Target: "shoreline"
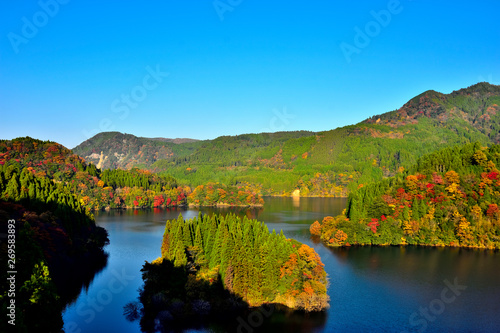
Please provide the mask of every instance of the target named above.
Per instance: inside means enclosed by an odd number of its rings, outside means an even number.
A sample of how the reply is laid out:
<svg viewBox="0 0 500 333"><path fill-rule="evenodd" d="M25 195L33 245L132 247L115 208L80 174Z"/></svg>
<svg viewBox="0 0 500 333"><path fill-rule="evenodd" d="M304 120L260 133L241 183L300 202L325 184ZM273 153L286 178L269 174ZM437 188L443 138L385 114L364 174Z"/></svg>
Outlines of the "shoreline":
<svg viewBox="0 0 500 333"><path fill-rule="evenodd" d="M188 204L177 205L173 205L167 206L168 205L154 206L145 206L137 207L133 206L118 207L112 208L109 206L97 209L93 209L90 211L100 211L123 210L136 210L147 209L164 208L162 209L169 208L200 207L211 207L224 208L235 207L242 208L246 207L251 208L260 208L264 206L263 204L236 205L223 203L219 203L211 205L203 205L190 203Z"/></svg>
<svg viewBox="0 0 500 333"><path fill-rule="evenodd" d="M318 241L328 248L336 249L337 248L347 249L353 247L379 247L383 248L392 247L427 247L443 249L447 248L452 249L452 248L459 249L477 250L494 251L500 251L500 248L490 247L471 246L459 245L434 244L400 244L396 245L388 244L361 244L339 245L332 245L327 243L329 242L319 239L320 236L310 235L313 237L318 237Z"/></svg>

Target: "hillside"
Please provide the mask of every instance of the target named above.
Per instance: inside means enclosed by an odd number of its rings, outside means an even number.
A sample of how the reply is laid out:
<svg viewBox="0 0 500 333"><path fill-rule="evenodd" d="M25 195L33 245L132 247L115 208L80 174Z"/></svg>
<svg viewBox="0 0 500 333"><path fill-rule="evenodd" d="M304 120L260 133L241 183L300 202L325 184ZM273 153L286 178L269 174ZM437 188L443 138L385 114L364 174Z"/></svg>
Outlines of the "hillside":
<svg viewBox="0 0 500 333"><path fill-rule="evenodd" d="M3 281L0 285L0 305L5 313L15 297L15 323L19 332L59 332L63 325L61 313L66 304L79 294L82 287L89 285L96 271L101 270L107 258L102 248L108 241L106 230L96 225L92 214L70 185L61 181L77 173L84 174L98 171L92 166L87 166L83 160L64 147L56 143L25 138L9 141L0 139L0 226L5 232L1 237L0 254L4 258L9 258L9 270L16 274L11 274L5 268L1 274ZM14 275L17 286L15 293L8 287L8 278ZM0 323L0 331L7 331L7 321Z"/></svg>
<svg viewBox="0 0 500 333"><path fill-rule="evenodd" d="M96 135L90 139L85 141L72 150L77 154L83 157L86 161L94 163L98 168L107 169L130 169L133 167L148 167L158 160L185 156L193 153L199 145L199 141L192 139L142 138L129 134L124 134L117 132L104 132Z"/></svg>
<svg viewBox="0 0 500 333"><path fill-rule="evenodd" d="M290 132L249 134L232 137L226 136L211 140L162 146L130 136L125 143L120 133L102 133L75 148L76 153L85 158L92 155L96 164L102 150L104 162L100 166L114 165L119 167L144 166L152 171L173 176L181 184L195 186L211 181L229 184L244 182L263 185L263 194L289 194L297 188L303 196L345 196L361 184L392 176L416 163L418 157L441 148L474 142L487 146L493 143L500 143L500 87L486 83L479 83L470 87L446 94L429 90L412 99L399 109L378 116L374 116L358 124L319 133L305 132ZM131 142L142 143L142 149L132 150ZM128 163L110 163L121 158Z"/></svg>
<svg viewBox="0 0 500 333"><path fill-rule="evenodd" d="M322 223L316 222L311 226L311 233L320 236L327 245L334 246L365 245L404 245L453 246L496 249L500 249L500 172L497 167L500 162L500 145L493 145L489 148L484 148L476 143L445 149L420 158L417 164L403 174L371 184L354 191L349 197L345 214L335 218L329 217L325 218Z"/></svg>
<svg viewBox="0 0 500 333"><path fill-rule="evenodd" d="M4 178L0 177L0 195L3 186L10 188L11 198L15 200L23 197L28 191L30 195L37 189L15 181L12 177L15 171L20 174L29 173L41 178L47 183L56 183L65 186L75 197L75 201L80 203L89 211L110 208L128 208L178 206L190 204L207 206L222 205L233 205L242 206L262 204L261 192L260 187L249 184L227 185L214 182L209 182L198 186L192 190L186 186L179 186L177 181L172 177L153 173L144 169L133 168L129 170L115 169L100 170L93 164L74 154L68 149L57 143L49 141L43 141L27 137L10 140L0 140L0 170L7 170Z"/></svg>
<svg viewBox="0 0 500 333"><path fill-rule="evenodd" d="M175 138L175 139L156 137L158 138L150 138L151 140L163 142L169 142L177 144L187 143L191 143L196 142L201 140L186 138ZM148 138L141 137L141 139L146 139Z"/></svg>

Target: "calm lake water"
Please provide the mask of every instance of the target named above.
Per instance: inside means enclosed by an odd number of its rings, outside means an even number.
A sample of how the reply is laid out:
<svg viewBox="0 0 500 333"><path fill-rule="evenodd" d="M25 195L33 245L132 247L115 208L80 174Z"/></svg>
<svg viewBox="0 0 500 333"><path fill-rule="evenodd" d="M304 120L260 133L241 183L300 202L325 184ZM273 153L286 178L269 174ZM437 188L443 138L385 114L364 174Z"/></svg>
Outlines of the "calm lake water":
<svg viewBox="0 0 500 333"><path fill-rule="evenodd" d="M500 256L498 252L457 249L442 249L407 247L368 247L331 250L311 239L308 229L311 223L329 215L337 215L345 208L345 200L332 198L266 198L264 208L240 209L201 209L203 213L224 212L233 212L266 222L270 230L282 230L287 237L294 238L315 248L321 257L329 277L330 308L322 314L280 313L276 311L255 312L244 318L227 318L238 324L236 332L250 332L500 332ZM96 215L97 224L108 229L110 242L106 249L109 255L106 267L96 275L91 283L63 313L66 332L140 332L139 321L128 322L123 314L123 305L138 298L138 289L142 284L140 269L146 260L151 261L160 256L160 248L166 219L176 219L181 212L185 219L197 216L200 209L155 209L102 212ZM210 327L188 332L215 332L220 330Z"/></svg>

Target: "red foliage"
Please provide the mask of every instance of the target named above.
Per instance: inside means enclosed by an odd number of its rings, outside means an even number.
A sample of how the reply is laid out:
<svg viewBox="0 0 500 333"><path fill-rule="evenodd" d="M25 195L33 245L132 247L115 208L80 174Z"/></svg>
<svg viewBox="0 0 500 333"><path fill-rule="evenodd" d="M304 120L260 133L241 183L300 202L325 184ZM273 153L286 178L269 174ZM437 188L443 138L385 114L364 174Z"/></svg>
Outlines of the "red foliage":
<svg viewBox="0 0 500 333"><path fill-rule="evenodd" d="M488 175L487 173L487 177L492 180L497 180L498 178L499 173L494 171L491 171Z"/></svg>
<svg viewBox="0 0 500 333"><path fill-rule="evenodd" d="M164 199L162 195L158 195L154 197L154 207L158 207L162 205L163 205L164 201Z"/></svg>
<svg viewBox="0 0 500 333"><path fill-rule="evenodd" d="M377 228L380 224L379 225L378 219L374 218L372 218L372 220L368 225L371 229L373 233L376 233L377 232Z"/></svg>
<svg viewBox="0 0 500 333"><path fill-rule="evenodd" d="M488 217L493 218L495 214L498 214L499 210L497 204L490 204L486 213Z"/></svg>

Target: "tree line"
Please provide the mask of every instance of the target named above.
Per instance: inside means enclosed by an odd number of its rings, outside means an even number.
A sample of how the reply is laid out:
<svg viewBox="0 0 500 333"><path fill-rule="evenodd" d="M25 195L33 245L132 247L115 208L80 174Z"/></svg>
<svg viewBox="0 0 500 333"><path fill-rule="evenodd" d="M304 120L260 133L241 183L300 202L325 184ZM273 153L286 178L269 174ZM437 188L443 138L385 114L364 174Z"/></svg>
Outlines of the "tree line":
<svg viewBox="0 0 500 333"><path fill-rule="evenodd" d="M210 313L232 308L227 302L233 300L238 304L246 304L252 307L270 303L283 304L290 308L308 311L319 311L328 307L327 284L324 266L316 252L308 246L292 239L287 239L282 233L270 232L264 223L231 214L225 215L200 215L185 221L181 214L178 219L167 221L161 247L162 257L150 263L145 264L142 271L145 285L140 297L148 320L171 318L177 312L176 307L182 308L184 313L198 316L203 313ZM181 276L174 280L166 272Z"/></svg>
<svg viewBox="0 0 500 333"><path fill-rule="evenodd" d="M500 248L500 172L497 167L500 162L500 145L495 145L487 148L475 143L446 149L424 156L411 168L396 176L382 181L364 186L350 194L344 214L336 217L327 217L321 223L317 221L311 226L311 232L320 237L330 246L369 245L407 245L454 246L495 249Z"/></svg>

